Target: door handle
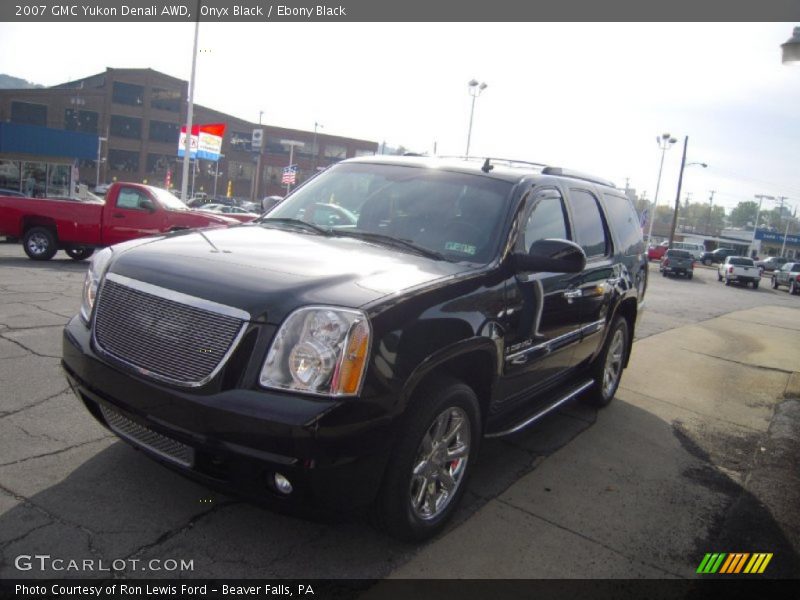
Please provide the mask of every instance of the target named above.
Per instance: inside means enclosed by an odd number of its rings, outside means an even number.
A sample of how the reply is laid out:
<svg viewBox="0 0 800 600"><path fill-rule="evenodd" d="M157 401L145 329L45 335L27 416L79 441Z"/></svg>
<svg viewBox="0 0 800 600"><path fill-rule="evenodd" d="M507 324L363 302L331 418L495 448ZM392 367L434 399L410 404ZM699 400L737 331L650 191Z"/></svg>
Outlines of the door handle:
<svg viewBox="0 0 800 600"><path fill-rule="evenodd" d="M125 215L120 213L115 213L114 215L113 213L113 218L117 218L120 219L125 218Z"/></svg>

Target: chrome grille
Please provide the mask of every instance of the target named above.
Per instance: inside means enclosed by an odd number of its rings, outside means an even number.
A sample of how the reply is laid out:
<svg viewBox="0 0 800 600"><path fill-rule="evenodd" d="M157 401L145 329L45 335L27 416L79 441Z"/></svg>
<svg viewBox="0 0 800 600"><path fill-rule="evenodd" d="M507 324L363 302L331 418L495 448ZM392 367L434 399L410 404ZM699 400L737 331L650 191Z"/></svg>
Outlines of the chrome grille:
<svg viewBox="0 0 800 600"><path fill-rule="evenodd" d="M189 386L202 385L212 378L222 366L243 333L246 313L235 317L236 309L217 305L167 290L111 274L104 281L97 302L94 326L95 341L100 351L119 360L140 374L173 383ZM233 314L222 314L222 310Z"/></svg>
<svg viewBox="0 0 800 600"><path fill-rule="evenodd" d="M129 419L113 409L101 405L101 412L108 425L116 434L184 467L192 467L194 462L194 450L189 446L168 437L162 435Z"/></svg>

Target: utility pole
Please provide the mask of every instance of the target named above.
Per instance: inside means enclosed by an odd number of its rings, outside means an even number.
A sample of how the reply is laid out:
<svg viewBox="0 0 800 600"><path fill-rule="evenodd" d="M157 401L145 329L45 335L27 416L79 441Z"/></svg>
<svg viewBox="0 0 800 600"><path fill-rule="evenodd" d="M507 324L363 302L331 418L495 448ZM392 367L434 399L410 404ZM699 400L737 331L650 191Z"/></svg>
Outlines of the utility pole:
<svg viewBox="0 0 800 600"><path fill-rule="evenodd" d="M674 235L677 224L677 220L680 203L680 197L683 175L685 167L688 142L688 135L685 137L678 185L675 203L675 207L669 238L668 247L671 247L674 241Z"/></svg>
<svg viewBox="0 0 800 600"><path fill-rule="evenodd" d="M708 235L708 229L710 225L711 213L712 215L713 198L716 190L711 190L709 200L709 208L706 223L705 230L705 234Z"/></svg>
<svg viewBox="0 0 800 600"><path fill-rule="evenodd" d="M762 203L764 199L775 200L774 196L759 194L753 196L759 200L758 207L754 224L753 233L750 246L748 250L749 254L752 256L754 249L756 236L760 215Z"/></svg>

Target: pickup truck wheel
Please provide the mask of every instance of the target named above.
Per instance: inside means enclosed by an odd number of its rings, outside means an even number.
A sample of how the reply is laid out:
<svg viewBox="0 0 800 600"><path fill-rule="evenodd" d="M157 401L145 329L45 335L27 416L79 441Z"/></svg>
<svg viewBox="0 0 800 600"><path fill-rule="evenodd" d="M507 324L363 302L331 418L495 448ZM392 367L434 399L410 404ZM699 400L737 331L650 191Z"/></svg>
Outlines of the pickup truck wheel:
<svg viewBox="0 0 800 600"><path fill-rule="evenodd" d="M721 276L718 271L717 276L718 280L720 283L723 279L722 276Z"/></svg>
<svg viewBox="0 0 800 600"><path fill-rule="evenodd" d="M726 286L730 286L731 285L731 281L726 276L725 279L725 284Z"/></svg>
<svg viewBox="0 0 800 600"><path fill-rule="evenodd" d="M800 289L799 289L797 284L795 281L791 281L790 284L789 288L789 292L791 295L795 295L799 293L800 293Z"/></svg>
<svg viewBox="0 0 800 600"><path fill-rule="evenodd" d="M604 406L611 402L619 386L628 347L629 329L627 321L621 317L617 317L613 323L602 351L592 367L591 373L595 384L581 397L585 403L598 407Z"/></svg>
<svg viewBox="0 0 800 600"><path fill-rule="evenodd" d="M778 284L777 279L774 275L772 278L772 289L778 289Z"/></svg>
<svg viewBox="0 0 800 600"><path fill-rule="evenodd" d="M395 537L410 541L417 541L429 538L439 531L453 514L466 488L466 482L477 455L481 429L480 412L476 395L470 387L454 379L442 378L418 390L411 402L385 475L381 491L375 505L378 524Z"/></svg>
<svg viewBox="0 0 800 600"><path fill-rule="evenodd" d="M754 281L753 284L753 290L758 289L759 285L759 283L758 281Z"/></svg>
<svg viewBox="0 0 800 600"><path fill-rule="evenodd" d="M687 274L687 279L692 280L693 278L693 272L692 274L691 272Z"/></svg>
<svg viewBox="0 0 800 600"><path fill-rule="evenodd" d="M23 235L23 244L24 250L28 257L34 260L49 260L55 255L58 250L54 234L48 229L44 227L32 227Z"/></svg>
<svg viewBox="0 0 800 600"><path fill-rule="evenodd" d="M70 258L77 261L83 260L90 257L94 252L94 248L89 247L77 246L70 246L65 249L65 251Z"/></svg>

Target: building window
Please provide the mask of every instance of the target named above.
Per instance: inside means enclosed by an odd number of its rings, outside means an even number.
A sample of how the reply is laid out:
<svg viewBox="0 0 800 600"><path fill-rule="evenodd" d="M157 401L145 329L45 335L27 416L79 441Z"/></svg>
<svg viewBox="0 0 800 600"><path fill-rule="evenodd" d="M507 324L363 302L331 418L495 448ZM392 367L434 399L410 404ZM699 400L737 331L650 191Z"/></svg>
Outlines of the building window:
<svg viewBox="0 0 800 600"><path fill-rule="evenodd" d="M343 146L335 145L326 145L324 151L324 156L331 159L340 160L346 158L347 149Z"/></svg>
<svg viewBox="0 0 800 600"><path fill-rule="evenodd" d="M314 145L312 142L304 142L304 146L299 146L295 148L295 153L302 156L310 156L312 157L319 153L314 151L316 147L318 150L318 144Z"/></svg>
<svg viewBox="0 0 800 600"><path fill-rule="evenodd" d="M178 125L166 122L151 120L149 126L149 140L168 143L173 143L177 146L180 135L180 130Z"/></svg>
<svg viewBox="0 0 800 600"><path fill-rule="evenodd" d="M267 183L271 185L280 185L281 183L282 173L283 167L273 165L269 165L265 167L264 172L265 178Z"/></svg>
<svg viewBox="0 0 800 600"><path fill-rule="evenodd" d="M132 139L141 139L142 120L138 118L134 118L117 115L112 115L110 122L110 131L111 135Z"/></svg>
<svg viewBox="0 0 800 600"><path fill-rule="evenodd" d="M149 153L147 157L146 173L151 174L165 174L172 164L175 158L174 156L161 154L155 154Z"/></svg>
<svg viewBox="0 0 800 600"><path fill-rule="evenodd" d="M21 183L20 172L21 164L19 161L5 160L0 160L0 188L3 188L17 191L21 191Z"/></svg>
<svg viewBox="0 0 800 600"><path fill-rule="evenodd" d="M252 180L254 169L254 165L251 163L235 161L229 161L228 166L228 177L231 179L245 179Z"/></svg>
<svg viewBox="0 0 800 600"><path fill-rule="evenodd" d="M279 138L271 138L267 137L266 144L265 148L267 153L272 154L282 154L289 155L289 148L281 143Z"/></svg>
<svg viewBox="0 0 800 600"><path fill-rule="evenodd" d="M132 106L140 106L143 104L144 92L144 87L140 85L130 84L117 81L113 83L112 100L114 103Z"/></svg>
<svg viewBox="0 0 800 600"><path fill-rule="evenodd" d="M71 197L70 190L71 165L61 164L49 164L48 169L47 192L46 190L47 197Z"/></svg>
<svg viewBox="0 0 800 600"><path fill-rule="evenodd" d="M119 171L131 172L135 173L139 171L139 153L134 151L130 151L114 149L110 149L108 153L108 162L110 170Z"/></svg>
<svg viewBox="0 0 800 600"><path fill-rule="evenodd" d="M252 148L252 135L253 134L239 131L232 131L230 135L230 144L235 150L251 152Z"/></svg>
<svg viewBox="0 0 800 600"><path fill-rule="evenodd" d="M41 126L46 127L47 123L47 107L43 105L17 101L12 101L11 106L11 122L16 123Z"/></svg>
<svg viewBox="0 0 800 600"><path fill-rule="evenodd" d="M74 131L95 134L98 132L98 128L99 116L97 112L71 109L65 109L64 128L69 131Z"/></svg>
<svg viewBox="0 0 800 600"><path fill-rule="evenodd" d="M177 90L170 90L154 87L151 91L151 101L150 103L152 108L176 113L180 112L181 102L181 92Z"/></svg>

